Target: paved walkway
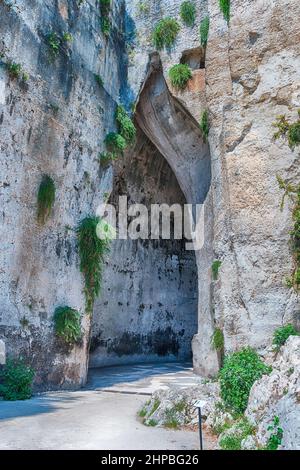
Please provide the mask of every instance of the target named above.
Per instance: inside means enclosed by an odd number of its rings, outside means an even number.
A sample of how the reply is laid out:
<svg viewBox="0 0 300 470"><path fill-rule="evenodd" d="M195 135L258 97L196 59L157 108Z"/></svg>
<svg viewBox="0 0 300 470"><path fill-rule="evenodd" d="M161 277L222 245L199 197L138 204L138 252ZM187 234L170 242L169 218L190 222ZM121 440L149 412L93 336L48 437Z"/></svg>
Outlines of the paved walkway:
<svg viewBox="0 0 300 470"><path fill-rule="evenodd" d="M8 402L0 401L0 449L100 449L113 450L138 449L189 450L198 448L198 436L196 432L182 430L178 431L155 427L145 427L137 417L137 412L147 399L145 395L170 383L184 387L199 381L188 364L177 364L135 365L97 369L92 370L86 388L76 392L49 392L22 402Z"/></svg>

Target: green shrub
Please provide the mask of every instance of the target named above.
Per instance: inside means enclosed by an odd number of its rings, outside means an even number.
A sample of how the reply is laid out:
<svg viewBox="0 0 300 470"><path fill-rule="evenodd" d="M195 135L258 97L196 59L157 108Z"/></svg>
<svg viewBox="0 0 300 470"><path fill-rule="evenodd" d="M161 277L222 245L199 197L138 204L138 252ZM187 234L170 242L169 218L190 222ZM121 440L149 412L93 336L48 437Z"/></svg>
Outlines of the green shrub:
<svg viewBox="0 0 300 470"><path fill-rule="evenodd" d="M20 77L22 72L22 68L20 64L12 62L8 62L6 65L7 70L9 75L11 79L16 79Z"/></svg>
<svg viewBox="0 0 300 470"><path fill-rule="evenodd" d="M106 136L105 141L106 144L108 148L111 152L115 152L117 153L122 152L126 149L127 145L126 141L124 137L117 133L111 132Z"/></svg>
<svg viewBox="0 0 300 470"><path fill-rule="evenodd" d="M211 343L215 350L218 351L222 351L224 348L224 336L222 331L220 328L216 328L214 331L214 332L211 339Z"/></svg>
<svg viewBox="0 0 300 470"><path fill-rule="evenodd" d="M196 7L193 1L185 1L181 4L180 11L180 15L182 20L185 25L191 27L193 26L195 22L196 12Z"/></svg>
<svg viewBox="0 0 300 470"><path fill-rule="evenodd" d="M199 125L203 135L203 139L205 143L206 142L208 137L209 131L209 126L208 111L206 110L204 111L203 111L201 116Z"/></svg>
<svg viewBox="0 0 300 470"><path fill-rule="evenodd" d="M168 428L174 429L178 428L179 424L179 422L176 415L177 412L175 407L173 407L173 408L165 410L165 415L164 426Z"/></svg>
<svg viewBox="0 0 300 470"><path fill-rule="evenodd" d="M247 406L250 390L254 382L260 378L265 374L270 373L271 368L265 365L254 350L248 347L225 357L224 364L219 374L221 391L221 397L226 405L235 412L239 414L243 413Z"/></svg>
<svg viewBox="0 0 300 470"><path fill-rule="evenodd" d="M67 32L64 32L62 37L62 41L66 43L69 43L73 41L73 37L71 33Z"/></svg>
<svg viewBox="0 0 300 470"><path fill-rule="evenodd" d="M152 419L149 420L144 423L146 426L153 427L157 426L158 422L156 420Z"/></svg>
<svg viewBox="0 0 300 470"><path fill-rule="evenodd" d="M152 37L154 45L158 51L164 49L162 48L170 49L174 44L176 40L178 34L180 30L180 27L178 23L174 18L167 17L160 20L156 25L153 32Z"/></svg>
<svg viewBox="0 0 300 470"><path fill-rule="evenodd" d="M273 423L267 429L268 431L272 431L270 435L266 446L266 450L277 450L279 445L281 444L283 436L283 430L280 426L279 427L280 423L278 416L274 416Z"/></svg>
<svg viewBox="0 0 300 470"><path fill-rule="evenodd" d="M275 330L273 338L273 346L274 344L276 350L278 351L282 345L284 345L287 340L290 336L297 336L300 334L299 333L292 324L288 324Z"/></svg>
<svg viewBox="0 0 300 470"><path fill-rule="evenodd" d="M243 418L234 424L234 432L228 433L220 439L220 447L224 450L241 450L241 444L243 439L250 435L254 434L254 428L244 416Z"/></svg>
<svg viewBox="0 0 300 470"><path fill-rule="evenodd" d="M200 34L200 42L202 46L202 47L206 47L208 38L209 29L210 21L208 16L201 21L200 26L200 30L199 28Z"/></svg>
<svg viewBox="0 0 300 470"><path fill-rule="evenodd" d="M192 74L191 70L189 66L185 64L179 64L172 66L169 71L169 76L172 86L175 88L183 90L186 86L188 81L192 78Z"/></svg>
<svg viewBox="0 0 300 470"><path fill-rule="evenodd" d="M31 398L32 394L32 385L33 379L35 374L33 369L25 364L22 360L16 361L12 360L8 360L6 365L1 373L1 377L3 381L3 384L0 384L0 395L6 400L23 400Z"/></svg>
<svg viewBox="0 0 300 470"><path fill-rule="evenodd" d="M218 278L219 269L221 266L222 262L219 260L214 260L211 267L212 272L212 276L213 280L217 280Z"/></svg>
<svg viewBox="0 0 300 470"><path fill-rule="evenodd" d="M101 30L103 34L107 37L109 35L111 27L110 15L111 5L111 0L100 0L100 4L101 22Z"/></svg>
<svg viewBox="0 0 300 470"><path fill-rule="evenodd" d="M38 192L37 201L38 199L37 218L39 223L44 224L50 216L51 212L55 199L55 185L53 180L49 175L44 175L40 184Z"/></svg>
<svg viewBox="0 0 300 470"><path fill-rule="evenodd" d="M230 17L230 0L219 0L219 3L220 9L223 14L225 20L229 23Z"/></svg>
<svg viewBox="0 0 300 470"><path fill-rule="evenodd" d="M109 249L109 240L101 239L97 236L97 226L101 220L97 217L88 217L82 220L77 230L78 242L80 261L80 271L84 274L85 286L86 308L87 313L91 313L93 309L94 301L100 291L102 272L102 266L104 262L104 258Z"/></svg>
<svg viewBox="0 0 300 470"><path fill-rule="evenodd" d="M127 143L131 143L134 141L136 134L136 129L132 121L128 115L123 107L119 105L117 108L116 113L116 120L118 127L119 132L122 137L124 138Z"/></svg>
<svg viewBox="0 0 300 470"><path fill-rule="evenodd" d="M53 31L49 33L47 37L47 41L50 51L52 58L54 58L58 56L60 45L60 39L57 33Z"/></svg>
<svg viewBox="0 0 300 470"><path fill-rule="evenodd" d="M56 335L62 338L66 343L70 344L74 344L80 339L81 335L81 324L80 315L78 311L67 306L62 307L57 307L54 314L54 319L55 329Z"/></svg>
<svg viewBox="0 0 300 470"><path fill-rule="evenodd" d="M146 1L139 1L137 5L138 12L142 15L148 15L150 11L150 6L148 5Z"/></svg>

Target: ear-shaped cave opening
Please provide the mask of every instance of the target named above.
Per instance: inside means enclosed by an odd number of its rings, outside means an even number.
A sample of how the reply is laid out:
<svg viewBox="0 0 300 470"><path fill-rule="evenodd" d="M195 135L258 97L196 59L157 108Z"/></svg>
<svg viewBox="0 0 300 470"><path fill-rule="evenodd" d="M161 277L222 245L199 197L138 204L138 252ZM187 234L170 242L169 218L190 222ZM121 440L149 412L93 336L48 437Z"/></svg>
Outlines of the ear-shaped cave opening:
<svg viewBox="0 0 300 470"><path fill-rule="evenodd" d="M186 250L186 239L176 239L172 228L170 239L130 239L113 241L109 258L104 268L101 295L95 305L92 326L90 353L90 367L137 362L147 362L191 359L192 353L191 342L198 329L198 277L199 263L193 250ZM149 209L152 204L177 204L183 208L183 204L200 204L205 201L210 185L210 158L208 146L203 139L197 122L178 100L171 95L164 78L159 58L156 54L151 57L147 78L140 94L135 116L137 136L134 146L120 159L115 163L114 184L110 202L118 209L118 198L123 195L127 196L129 208L133 203L141 203Z"/></svg>
<svg viewBox="0 0 300 470"><path fill-rule="evenodd" d="M181 56L180 63L188 65L192 70L204 69L205 67L205 49L200 46L199 47L183 51Z"/></svg>

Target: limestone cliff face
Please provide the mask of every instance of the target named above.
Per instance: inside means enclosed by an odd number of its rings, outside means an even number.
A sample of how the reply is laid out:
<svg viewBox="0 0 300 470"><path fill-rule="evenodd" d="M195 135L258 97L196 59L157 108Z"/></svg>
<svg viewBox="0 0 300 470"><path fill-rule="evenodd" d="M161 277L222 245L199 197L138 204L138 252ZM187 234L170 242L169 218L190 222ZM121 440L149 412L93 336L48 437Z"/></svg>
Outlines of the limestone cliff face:
<svg viewBox="0 0 300 470"><path fill-rule="evenodd" d="M226 352L248 344L260 350L268 343L275 327L287 321L297 322L299 308L296 295L285 287L283 281L291 270L292 258L288 243L292 217L288 205L280 212L280 193L275 174L299 182L299 155L283 142L274 142L272 124L279 113L294 118L300 103L299 23L300 7L298 0L231 0L231 16L229 24L223 19L218 0L196 0L197 15L194 28L182 26L172 52L161 51L158 57L151 43L151 32L155 23L164 16L179 18L180 0L152 0L144 11L137 0L113 1L111 34L107 39L101 34L99 6L94 0L18 1L0 3L1 50L4 64L9 60L20 64L30 77L25 85L10 78L4 65L0 68L0 109L1 171L0 336L5 342L7 354L28 356L37 370L37 384L41 387L71 386L84 383L86 375L91 319L84 314L83 280L79 268L75 229L82 217L94 213L106 192L113 199L125 189L120 184L124 178L132 201L181 202L205 203L205 245L194 257L186 256L176 244L157 247L135 244L119 247L115 245L105 267L102 297L96 302L92 330L92 365L160 357L174 359L188 355L188 345L193 335L193 357L195 369L206 376L218 370L218 358L211 345L211 336L216 326L224 331ZM98 153L102 151L105 134L115 129L114 113L116 102L122 102L129 110L131 102L137 102L135 118L139 138L135 148L128 150L123 160L107 168L99 167ZM70 305L82 312L83 343L68 351L54 338L53 313L57 305ZM36 223L36 197L42 174L49 174L55 181L57 193L53 214L44 227ZM193 76L183 93L172 89L168 79L168 67L181 61L192 66ZM48 33L72 33L73 41L62 45L54 61L49 59ZM204 108L209 110L210 130L207 146L196 123ZM199 45L199 23L207 14L211 20L206 52ZM212 281L211 266L215 258L222 262L217 281ZM168 346L160 356L154 346L166 337ZM104 86L97 85L94 74L101 75ZM150 276L153 272L163 278L154 283ZM128 269L128 259L136 255L135 264ZM166 178L155 185L155 175Z"/></svg>

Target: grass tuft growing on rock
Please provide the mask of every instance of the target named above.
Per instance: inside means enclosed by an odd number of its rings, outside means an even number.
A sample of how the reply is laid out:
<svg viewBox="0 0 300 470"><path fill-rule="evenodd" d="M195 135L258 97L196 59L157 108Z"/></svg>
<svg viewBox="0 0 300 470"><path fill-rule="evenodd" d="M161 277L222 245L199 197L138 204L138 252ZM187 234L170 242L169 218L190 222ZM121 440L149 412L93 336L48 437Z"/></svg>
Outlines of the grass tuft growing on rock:
<svg viewBox="0 0 300 470"><path fill-rule="evenodd" d="M67 306L63 306L61 307L57 307L54 314L54 319L55 331L56 335L60 337L68 344L74 344L80 339L81 335L81 326L80 315L78 311Z"/></svg>
<svg viewBox="0 0 300 470"><path fill-rule="evenodd" d="M223 14L224 19L229 23L230 19L230 0L219 0L219 3L220 9Z"/></svg>
<svg viewBox="0 0 300 470"><path fill-rule="evenodd" d="M172 86L177 89L181 90L185 89L188 82L192 77L192 72L190 68L187 64L179 64L172 66L169 71L169 76L171 83Z"/></svg>
<svg viewBox="0 0 300 470"><path fill-rule="evenodd" d="M33 369L25 364L22 360L8 360L3 370L0 374L0 377L2 382L0 385L0 395L6 400L25 400L31 398L32 394L32 384L35 373Z"/></svg>
<svg viewBox="0 0 300 470"><path fill-rule="evenodd" d="M283 326L276 329L273 336L273 344L276 351L280 351L279 350L283 344L284 345L289 337L292 336L299 336L299 333L292 324L288 324Z"/></svg>
<svg viewBox="0 0 300 470"><path fill-rule="evenodd" d="M110 12L111 10L111 0L99 0L100 5L101 21L101 30L104 36L107 37L109 36L111 28Z"/></svg>
<svg viewBox="0 0 300 470"><path fill-rule="evenodd" d="M203 135L203 139L205 143L206 142L208 137L209 131L209 124L208 111L206 110L205 109L202 113L199 124L201 130Z"/></svg>
<svg viewBox="0 0 300 470"><path fill-rule="evenodd" d="M152 34L153 43L157 50L162 50L163 48L170 49L175 43L178 34L180 30L180 26L174 18L167 17L160 20L156 25Z"/></svg>
<svg viewBox="0 0 300 470"><path fill-rule="evenodd" d="M180 7L180 16L183 22L186 26L193 27L194 23L195 23L196 13L196 7L194 2L189 0L183 2Z"/></svg>
<svg viewBox="0 0 300 470"><path fill-rule="evenodd" d="M55 198L55 185L53 180L49 175L44 175L41 182L39 187L37 199L38 203L37 214L37 219L40 224L44 224L48 219L51 213L54 204Z"/></svg>
<svg viewBox="0 0 300 470"><path fill-rule="evenodd" d="M222 262L219 260L214 260L211 267L212 273L212 277L215 282L218 278L219 270L221 266Z"/></svg>
<svg viewBox="0 0 300 470"><path fill-rule="evenodd" d="M211 343L213 347L216 351L222 351L224 348L224 336L222 331L220 328L216 328L214 331L214 332L211 339Z"/></svg>
<svg viewBox="0 0 300 470"><path fill-rule="evenodd" d="M87 313L92 313L95 298L99 295L100 291L102 275L102 269L105 255L108 253L110 241L108 238L104 239L100 239L97 234L97 227L100 221L99 217L87 217L82 220L77 230L79 254L80 258L80 270L83 274L85 282L86 309Z"/></svg>
<svg viewBox="0 0 300 470"><path fill-rule="evenodd" d="M201 21L199 30L200 34L200 42L202 47L206 47L208 38L209 29L210 21L208 16Z"/></svg>
<svg viewBox="0 0 300 470"><path fill-rule="evenodd" d="M300 145L300 110L298 110L298 117L299 115L297 122L291 123L286 119L285 115L281 115L277 116L276 121L273 125L277 130L274 135L274 139L276 140L281 137L283 138L287 138L289 147L293 150Z"/></svg>

